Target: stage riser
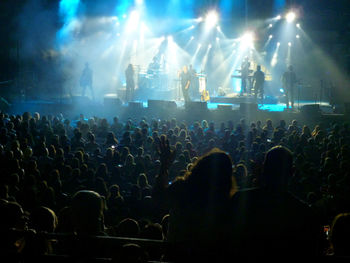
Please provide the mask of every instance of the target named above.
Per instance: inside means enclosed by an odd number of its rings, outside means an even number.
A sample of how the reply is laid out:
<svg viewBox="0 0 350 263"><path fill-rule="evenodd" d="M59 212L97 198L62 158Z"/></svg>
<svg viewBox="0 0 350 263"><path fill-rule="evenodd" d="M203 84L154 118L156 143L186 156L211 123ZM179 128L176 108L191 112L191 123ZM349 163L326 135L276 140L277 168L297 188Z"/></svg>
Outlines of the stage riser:
<svg viewBox="0 0 350 263"><path fill-rule="evenodd" d="M321 122L338 121L342 121L347 120L348 115L340 114L310 114L298 112L271 112L252 109L248 106L245 110L239 109L232 110L228 107L210 110L206 109L189 110L185 108L180 108L170 107L166 108L162 107L155 107L151 108L143 107L143 104L133 103L128 106L98 105L84 105L62 104L18 103L12 105L9 109L9 114L21 114L26 111L33 113L37 111L42 115L57 115L61 113L67 118L74 119L78 117L81 113L88 118L95 116L109 119L110 121L117 115L122 121L126 121L130 118L138 120L145 116L149 121L153 118L166 119L175 118L180 121L185 121L188 123L204 120L213 121L218 125L222 122L226 123L231 119L236 126L240 119L245 118L248 123L259 120L263 122L267 119L271 119L276 125L282 118L288 123L295 119L302 123L309 123L311 127Z"/></svg>
<svg viewBox="0 0 350 263"><path fill-rule="evenodd" d="M256 99L252 97L214 97L210 99L210 102L215 103L223 103L232 104L251 103L256 103L261 104L262 102L265 104L276 104L278 103L278 99L274 97L265 97L263 102L259 97L256 101Z"/></svg>

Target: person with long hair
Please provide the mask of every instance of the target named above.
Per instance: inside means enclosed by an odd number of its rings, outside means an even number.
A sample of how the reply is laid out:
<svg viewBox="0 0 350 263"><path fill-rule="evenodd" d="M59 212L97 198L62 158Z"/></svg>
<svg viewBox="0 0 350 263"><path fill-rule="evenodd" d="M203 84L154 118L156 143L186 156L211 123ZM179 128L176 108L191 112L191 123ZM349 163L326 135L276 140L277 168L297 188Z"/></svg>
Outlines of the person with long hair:
<svg viewBox="0 0 350 263"><path fill-rule="evenodd" d="M230 218L229 214L230 200L236 189L235 181L232 175L232 161L229 155L222 151L216 148L212 150L197 160L192 167L184 176L169 184L168 171L175 157L175 152L171 148L168 140L165 135L162 135L158 146L161 164L160 172L156 179L153 191L153 195L156 200L163 203L169 210L170 217L169 218L168 241L176 246L174 247L172 260L181 260L181 256L188 258L198 259L203 257L208 258L219 256L217 246L223 249L229 238L227 229L230 227Z"/></svg>

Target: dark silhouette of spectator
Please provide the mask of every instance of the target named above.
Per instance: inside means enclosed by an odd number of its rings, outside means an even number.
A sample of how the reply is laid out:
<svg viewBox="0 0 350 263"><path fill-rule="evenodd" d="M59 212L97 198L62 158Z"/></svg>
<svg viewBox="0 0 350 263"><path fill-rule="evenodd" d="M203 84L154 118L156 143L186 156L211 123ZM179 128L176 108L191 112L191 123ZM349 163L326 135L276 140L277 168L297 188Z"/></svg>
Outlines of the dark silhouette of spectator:
<svg viewBox="0 0 350 263"><path fill-rule="evenodd" d="M105 235L104 229L103 212L103 202L101 196L97 193L93 191L85 190L81 190L74 194L71 205L72 219L73 225L76 233L86 235Z"/></svg>
<svg viewBox="0 0 350 263"><path fill-rule="evenodd" d="M139 224L135 219L129 218L125 218L125 219L121 221L118 225L115 226L114 231L115 234L113 235L120 237L124 237L139 238L140 236L140 228Z"/></svg>
<svg viewBox="0 0 350 263"><path fill-rule="evenodd" d="M349 239L350 235L350 213L339 213L333 220L330 229L329 237L331 246L332 253L331 255L341 259L341 258L348 259L350 255L350 243Z"/></svg>
<svg viewBox="0 0 350 263"><path fill-rule="evenodd" d="M168 170L173 160L175 153L170 149L169 142L163 135L159 147L162 166L154 188L154 198L157 198L158 202L165 202L169 207L170 211L168 235L168 240L173 243L180 245L179 250L175 253L178 261L184 254L187 258L219 258L220 253L216 250L218 243L221 251L228 237L226 237L228 221L230 217L227 213L230 199L235 190L232 174L232 162L229 156L225 153L216 149L198 159L189 173L185 175L184 179L175 181L169 187ZM180 249L182 245L186 250ZM190 254L185 253L185 251L190 252ZM175 257L174 253L171 257Z"/></svg>
<svg viewBox="0 0 350 263"><path fill-rule="evenodd" d="M264 163L264 170L260 182L260 187L248 190L239 191L233 196L234 218L232 224L234 225L235 245L237 254L254 257L258 255L273 259L282 257L286 255L290 257L303 258L315 257L319 255L320 223L309 206L305 203L298 199L288 191L288 184L293 174L293 157L291 152L286 148L282 146L275 146L267 152Z"/></svg>

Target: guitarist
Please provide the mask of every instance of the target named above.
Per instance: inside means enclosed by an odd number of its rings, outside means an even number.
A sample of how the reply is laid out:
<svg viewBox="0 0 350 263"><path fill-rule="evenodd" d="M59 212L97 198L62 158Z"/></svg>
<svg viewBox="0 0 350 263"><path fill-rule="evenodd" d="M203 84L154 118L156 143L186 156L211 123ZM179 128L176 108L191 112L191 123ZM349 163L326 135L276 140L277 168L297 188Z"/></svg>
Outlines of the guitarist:
<svg viewBox="0 0 350 263"><path fill-rule="evenodd" d="M180 78L182 91L185 103L190 101L189 90L189 89L191 82L191 75L189 71L187 66L184 66L182 71L180 74Z"/></svg>

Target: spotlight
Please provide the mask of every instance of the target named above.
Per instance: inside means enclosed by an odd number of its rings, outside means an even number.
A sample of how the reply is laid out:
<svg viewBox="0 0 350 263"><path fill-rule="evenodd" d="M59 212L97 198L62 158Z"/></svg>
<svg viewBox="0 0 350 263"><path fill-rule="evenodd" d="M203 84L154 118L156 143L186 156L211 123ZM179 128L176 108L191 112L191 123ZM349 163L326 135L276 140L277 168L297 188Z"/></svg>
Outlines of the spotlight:
<svg viewBox="0 0 350 263"><path fill-rule="evenodd" d="M292 45L291 42L288 42L288 46L290 47Z"/></svg>
<svg viewBox="0 0 350 263"><path fill-rule="evenodd" d="M220 40L219 37L216 37L216 41L219 41Z"/></svg>
<svg viewBox="0 0 350 263"><path fill-rule="evenodd" d="M269 24L269 28L272 28L273 25L271 24Z"/></svg>
<svg viewBox="0 0 350 263"><path fill-rule="evenodd" d="M199 48L202 46L200 42L198 45L198 49Z"/></svg>
<svg viewBox="0 0 350 263"><path fill-rule="evenodd" d="M192 24L189 28L190 30L196 27L193 25Z"/></svg>
<svg viewBox="0 0 350 263"><path fill-rule="evenodd" d="M221 31L221 30L220 26L218 26L215 28L219 31Z"/></svg>
<svg viewBox="0 0 350 263"><path fill-rule="evenodd" d="M130 16L128 20L128 29L129 31L133 31L137 29L138 25L139 25L140 15L138 11L135 10L130 13Z"/></svg>
<svg viewBox="0 0 350 263"><path fill-rule="evenodd" d="M283 93L284 93L284 89L282 88L280 88L280 92Z"/></svg>
<svg viewBox="0 0 350 263"><path fill-rule="evenodd" d="M205 20L206 22L207 28L210 29L217 25L218 19L218 15L216 11L210 11L207 15Z"/></svg>
<svg viewBox="0 0 350 263"><path fill-rule="evenodd" d="M274 19L279 20L282 18L281 15L279 15Z"/></svg>
<svg viewBox="0 0 350 263"><path fill-rule="evenodd" d="M210 43L208 46L208 49L211 49L212 47L212 45Z"/></svg>
<svg viewBox="0 0 350 263"><path fill-rule="evenodd" d="M194 38L194 36L191 36L191 40L195 39Z"/></svg>
<svg viewBox="0 0 350 263"><path fill-rule="evenodd" d="M299 23L295 25L297 26L295 27L300 28L300 24Z"/></svg>
<svg viewBox="0 0 350 263"><path fill-rule="evenodd" d="M301 37L298 35L296 35L296 38L299 39Z"/></svg>
<svg viewBox="0 0 350 263"><path fill-rule="evenodd" d="M254 36L252 32L246 32L241 38L241 44L244 45L248 46L252 45L252 44L254 40Z"/></svg>
<svg viewBox="0 0 350 263"><path fill-rule="evenodd" d="M272 39L273 37L273 35L269 35L269 39Z"/></svg>
<svg viewBox="0 0 350 263"><path fill-rule="evenodd" d="M277 46L280 46L280 42L277 42Z"/></svg>
<svg viewBox="0 0 350 263"><path fill-rule="evenodd" d="M198 22L202 22L203 20L203 18L201 17L198 18L194 21Z"/></svg>
<svg viewBox="0 0 350 263"><path fill-rule="evenodd" d="M293 12L288 12L286 15L286 19L288 23L290 23L294 21L296 17L296 14Z"/></svg>

